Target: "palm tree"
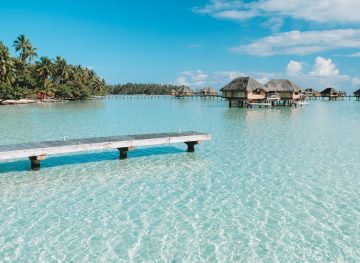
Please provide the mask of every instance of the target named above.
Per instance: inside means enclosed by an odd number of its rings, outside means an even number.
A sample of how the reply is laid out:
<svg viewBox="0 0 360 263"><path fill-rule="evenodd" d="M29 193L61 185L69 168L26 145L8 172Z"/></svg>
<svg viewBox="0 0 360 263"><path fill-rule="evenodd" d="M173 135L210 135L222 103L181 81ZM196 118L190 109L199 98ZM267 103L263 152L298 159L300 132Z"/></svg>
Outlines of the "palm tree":
<svg viewBox="0 0 360 263"><path fill-rule="evenodd" d="M79 65L77 66L73 66L72 78L76 81L84 82L88 79L88 75L86 71Z"/></svg>
<svg viewBox="0 0 360 263"><path fill-rule="evenodd" d="M30 62L38 56L36 51L37 49L38 48L34 48L31 44L28 48L26 55L26 58L28 58Z"/></svg>
<svg viewBox="0 0 360 263"><path fill-rule="evenodd" d="M53 73L53 65L51 60L47 57L41 57L39 62L36 63L36 71L40 79L44 81L50 77Z"/></svg>
<svg viewBox="0 0 360 263"><path fill-rule="evenodd" d="M15 65L14 61L11 57L8 48L2 43L4 42L0 42L0 83L11 84L15 81Z"/></svg>
<svg viewBox="0 0 360 263"><path fill-rule="evenodd" d="M53 84L49 81L51 80L45 79L43 84L41 88L38 91L38 95L37 93L39 99L43 100L47 98L47 96L52 96L54 95L53 88Z"/></svg>
<svg viewBox="0 0 360 263"><path fill-rule="evenodd" d="M68 65L65 59L64 59L59 56L57 56L55 62L55 77L59 80L60 84L64 84L69 79L72 72L72 68L69 66Z"/></svg>
<svg viewBox="0 0 360 263"><path fill-rule="evenodd" d="M21 34L14 42L13 46L15 47L16 52L20 51L20 57L19 55L20 60L24 62L28 57L30 61L36 57L37 57L36 48L33 47L29 40L29 39L26 38L26 36Z"/></svg>
<svg viewBox="0 0 360 263"><path fill-rule="evenodd" d="M103 79L98 78L100 77L96 77L94 80L92 87L94 90L95 91L101 94L105 93L104 92L105 84L105 80Z"/></svg>

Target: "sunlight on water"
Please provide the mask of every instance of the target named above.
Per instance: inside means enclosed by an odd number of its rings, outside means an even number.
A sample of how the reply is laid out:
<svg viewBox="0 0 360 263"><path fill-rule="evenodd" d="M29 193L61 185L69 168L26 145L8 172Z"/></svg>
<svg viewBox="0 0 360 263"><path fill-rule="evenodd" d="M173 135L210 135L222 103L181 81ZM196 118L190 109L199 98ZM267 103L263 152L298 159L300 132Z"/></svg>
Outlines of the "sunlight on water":
<svg viewBox="0 0 360 263"><path fill-rule="evenodd" d="M196 153L186 153L184 145L142 148L130 152L127 160L118 161L118 151L94 152L52 157L42 162L42 171L30 172L28 160L18 160L0 163L0 257L5 261L51 262L55 261L76 262L80 261L169 262L237 262L241 261L256 262L360 262L360 139L360 103L318 101L301 108L251 109L228 108L226 102L185 99L179 100L166 98L128 99L118 97L104 100L50 104L0 107L0 144L62 139L114 135L194 130L211 133L214 139L196 146Z"/></svg>

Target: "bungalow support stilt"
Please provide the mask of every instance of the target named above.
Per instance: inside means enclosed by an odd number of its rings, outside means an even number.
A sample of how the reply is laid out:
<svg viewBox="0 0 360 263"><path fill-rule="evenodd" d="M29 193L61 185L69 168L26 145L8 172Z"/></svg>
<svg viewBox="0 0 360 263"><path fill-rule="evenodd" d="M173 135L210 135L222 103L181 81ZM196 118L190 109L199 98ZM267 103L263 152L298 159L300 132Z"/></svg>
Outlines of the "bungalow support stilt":
<svg viewBox="0 0 360 263"><path fill-rule="evenodd" d="M198 145L198 141L193 141L189 142L185 142L186 145L187 143L187 152L193 152L195 151L195 147L194 147L197 143Z"/></svg>
<svg viewBox="0 0 360 263"><path fill-rule="evenodd" d="M38 156L33 156L29 157L29 158L31 162L31 170L37 171L40 170L40 162L41 160L45 160L46 158L46 156L45 155L42 155Z"/></svg>

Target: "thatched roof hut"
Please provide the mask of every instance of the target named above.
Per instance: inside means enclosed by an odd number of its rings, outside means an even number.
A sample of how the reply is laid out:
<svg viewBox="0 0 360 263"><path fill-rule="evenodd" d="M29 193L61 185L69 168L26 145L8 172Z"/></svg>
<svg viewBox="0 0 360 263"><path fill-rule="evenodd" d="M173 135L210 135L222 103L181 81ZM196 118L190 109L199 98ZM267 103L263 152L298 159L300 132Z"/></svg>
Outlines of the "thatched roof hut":
<svg viewBox="0 0 360 263"><path fill-rule="evenodd" d="M267 90L266 87L256 80L249 77L240 77L233 80L222 88L222 89L219 90L222 92L222 96L229 99L234 99L255 100L260 100L265 99Z"/></svg>
<svg viewBox="0 0 360 263"><path fill-rule="evenodd" d="M180 96L190 96L192 95L192 91L189 87L185 86L180 87L177 91L177 95Z"/></svg>
<svg viewBox="0 0 360 263"><path fill-rule="evenodd" d="M354 92L354 94L356 97L360 97L360 89L358 89L358 90Z"/></svg>
<svg viewBox="0 0 360 263"><path fill-rule="evenodd" d="M265 84L265 87L267 87L270 93L271 92L299 92L301 91L300 87L291 81L286 79L273 79L275 80L271 80Z"/></svg>
<svg viewBox="0 0 360 263"><path fill-rule="evenodd" d="M339 97L345 97L347 95L346 91L339 90Z"/></svg>
<svg viewBox="0 0 360 263"><path fill-rule="evenodd" d="M200 92L201 95L206 96L215 96L217 95L217 91L214 89L210 87L207 87L203 88Z"/></svg>
<svg viewBox="0 0 360 263"><path fill-rule="evenodd" d="M328 88L327 88L320 92L321 96L324 97L337 97L339 96L339 92L334 88L330 87Z"/></svg>
<svg viewBox="0 0 360 263"><path fill-rule="evenodd" d="M309 89L305 89L305 93L310 96L316 96L314 97L320 96L320 92L312 88L307 88Z"/></svg>
<svg viewBox="0 0 360 263"><path fill-rule="evenodd" d="M293 100L300 99L301 89L301 88L291 81L286 79L273 79L275 80L271 80L265 84L265 86L269 91L269 93L275 93L280 95L281 99L289 100Z"/></svg>
<svg viewBox="0 0 360 263"><path fill-rule="evenodd" d="M249 77L238 77L223 87L220 91L241 91L243 92L248 91L252 91L258 89L258 88L263 89L264 89L264 87L261 83L256 80Z"/></svg>

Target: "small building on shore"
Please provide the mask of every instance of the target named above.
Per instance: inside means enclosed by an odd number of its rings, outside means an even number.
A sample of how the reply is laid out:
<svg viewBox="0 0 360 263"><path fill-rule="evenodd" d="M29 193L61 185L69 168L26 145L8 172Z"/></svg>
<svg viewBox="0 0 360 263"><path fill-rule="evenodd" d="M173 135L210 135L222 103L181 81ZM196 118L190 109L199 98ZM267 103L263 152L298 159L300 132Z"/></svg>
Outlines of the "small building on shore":
<svg viewBox="0 0 360 263"><path fill-rule="evenodd" d="M358 90L354 92L354 96L355 96L357 101L359 101L360 99L360 89L358 89Z"/></svg>
<svg viewBox="0 0 360 263"><path fill-rule="evenodd" d="M320 92L322 98L326 97L330 99L328 100L335 100L339 98L339 91L334 88L330 87L327 88Z"/></svg>
<svg viewBox="0 0 360 263"><path fill-rule="evenodd" d="M226 85L220 90L222 93L222 97L228 99L230 108L232 104L236 104L239 106L244 107L246 103L260 101L265 100L266 96L267 88L256 80L249 77L238 77Z"/></svg>
<svg viewBox="0 0 360 263"><path fill-rule="evenodd" d="M202 96L217 96L217 91L214 89L210 87L206 87L202 89L201 89L199 94Z"/></svg>
<svg viewBox="0 0 360 263"><path fill-rule="evenodd" d="M279 95L281 100L284 101L290 101L288 102L299 100L301 99L301 88L291 81L286 79L273 79L275 80L271 80L264 85L268 90L269 95L270 94L274 94Z"/></svg>
<svg viewBox="0 0 360 263"><path fill-rule="evenodd" d="M176 97L177 96L181 97L192 96L192 92L193 93L191 89L190 88L186 86L184 86L180 87L177 91Z"/></svg>

